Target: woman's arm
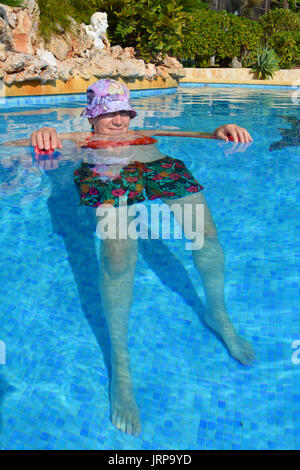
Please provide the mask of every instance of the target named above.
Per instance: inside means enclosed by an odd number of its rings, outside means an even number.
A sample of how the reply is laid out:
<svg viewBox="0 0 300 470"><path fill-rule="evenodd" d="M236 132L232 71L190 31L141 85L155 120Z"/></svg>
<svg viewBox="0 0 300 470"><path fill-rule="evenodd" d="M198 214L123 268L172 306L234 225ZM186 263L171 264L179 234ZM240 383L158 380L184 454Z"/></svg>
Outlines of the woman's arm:
<svg viewBox="0 0 300 470"><path fill-rule="evenodd" d="M162 130L137 130L137 133L140 133L147 136L175 136L186 137L205 138L214 138L213 133L193 132L182 131Z"/></svg>
<svg viewBox="0 0 300 470"><path fill-rule="evenodd" d="M234 124L228 124L219 127L212 133L197 132L193 132L165 130L137 130L137 134L138 133L149 136L175 136L188 137L201 138L220 139L228 142L230 136L234 142L248 143L253 140L247 130L241 127Z"/></svg>
<svg viewBox="0 0 300 470"><path fill-rule="evenodd" d="M9 146L29 146L30 144L30 140L28 139L19 139L21 140L10 141L1 143L0 145Z"/></svg>
<svg viewBox="0 0 300 470"><path fill-rule="evenodd" d="M68 133L58 134L55 128L48 127L44 127L32 133L29 139L23 139L12 141L5 142L0 145L17 146L38 146L39 149L43 149L48 150L51 148L53 150L62 148L62 140L70 140L76 142L76 143L86 138L91 133L87 132L74 132Z"/></svg>
<svg viewBox="0 0 300 470"><path fill-rule="evenodd" d="M77 143L85 138L91 134L88 132L72 132L68 133L58 134L55 128L45 127L33 132L30 137L30 141L32 146L36 146L40 149L50 150L50 148L53 150L62 148L62 140L70 140Z"/></svg>

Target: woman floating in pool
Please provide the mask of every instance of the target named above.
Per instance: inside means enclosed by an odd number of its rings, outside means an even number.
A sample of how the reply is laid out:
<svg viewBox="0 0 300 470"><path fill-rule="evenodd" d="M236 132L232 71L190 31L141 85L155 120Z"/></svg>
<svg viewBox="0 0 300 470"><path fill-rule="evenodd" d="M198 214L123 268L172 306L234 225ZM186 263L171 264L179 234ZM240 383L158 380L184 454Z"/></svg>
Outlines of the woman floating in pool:
<svg viewBox="0 0 300 470"><path fill-rule="evenodd" d="M202 279L207 302L205 321L221 338L232 356L243 364L250 364L254 358L252 346L238 335L226 311L224 295L224 255L217 236L217 230L202 192L202 186L198 183L182 161L163 155L155 145L154 135L175 135L200 137L204 134L197 133L139 130L135 133L128 130L130 121L136 114L129 104L129 90L122 84L109 79L100 80L87 88L87 105L82 114L93 125L94 133L72 133L57 135L55 128L43 128L31 134L31 144L38 149L49 151L62 148L61 140L71 140L76 142L79 147L89 147L97 150L85 153L91 155L74 173L74 180L78 190L82 204L97 208L106 208L117 216L115 220L116 230L114 239L102 239L101 249L100 290L111 342L112 381L110 394L112 423L120 430L129 434L138 435L141 430L140 414L134 397L130 367L130 359L127 342L128 324L133 297L134 274L137 258L137 239L123 238L119 235L118 222L122 205L121 200L126 196L128 207L145 200L144 191L150 200L160 198L169 206L176 203L182 212L184 222L182 228L187 239L194 239L198 221L184 218L184 212L188 206L204 205L204 243L202 249L192 249L194 265ZM230 135L235 142L247 143L252 140L248 131L231 123L220 127L214 131L214 137L227 141Z"/></svg>

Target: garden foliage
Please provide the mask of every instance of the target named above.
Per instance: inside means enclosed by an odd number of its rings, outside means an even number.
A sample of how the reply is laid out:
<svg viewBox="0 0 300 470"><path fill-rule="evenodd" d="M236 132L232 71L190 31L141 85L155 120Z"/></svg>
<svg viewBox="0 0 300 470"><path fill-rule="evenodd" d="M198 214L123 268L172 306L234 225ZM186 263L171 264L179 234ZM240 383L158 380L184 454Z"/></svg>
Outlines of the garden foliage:
<svg viewBox="0 0 300 470"><path fill-rule="evenodd" d="M41 13L39 29L41 36L48 40L53 33L62 34L71 27L73 18L80 23L89 24L91 15L97 11L105 11L108 15L109 27L107 33L112 45L133 46L137 56L147 61L157 62L157 58L168 54L173 55L186 64L190 63L197 67L210 66L210 57L214 57L215 66L229 66L233 57L237 57L243 66L251 67L256 60L258 47L273 49L279 58L279 67L284 68L291 67L299 61L300 39L300 23L299 14L284 8L271 10L256 21L222 11L208 10L207 0L66 0L37 0ZM19 3L19 0L7 0L2 3L13 5Z"/></svg>
<svg viewBox="0 0 300 470"><path fill-rule="evenodd" d="M228 66L234 56L238 58L244 66L249 65L249 55L250 51L255 49L259 46L262 36L262 31L258 23L243 17L238 17L224 11L220 12L212 11L202 11L192 15L186 14L184 20L184 24L183 31L185 39L176 55L182 60L193 60L196 67L202 67L209 66L210 57L215 56L215 65L224 66Z"/></svg>
<svg viewBox="0 0 300 470"><path fill-rule="evenodd" d="M253 67L252 71L256 73L258 79L267 79L272 78L275 71L279 70L278 58L274 50L272 49L263 48L263 49L258 50L257 57Z"/></svg>
<svg viewBox="0 0 300 470"><path fill-rule="evenodd" d="M191 15L186 13L183 31L185 39L180 48L175 54L185 63L197 67L209 66L211 57L214 56L215 65L226 67L231 63L233 57L237 57L244 67L250 66L256 61L258 47L273 49L279 58L279 67L288 68L296 63L300 48L300 24L299 15L285 9L276 9L261 17L258 22L242 17L235 16L224 11L219 12L211 11L199 11Z"/></svg>
<svg viewBox="0 0 300 470"><path fill-rule="evenodd" d="M23 1L24 0L4 0L0 2L1 3L11 7L20 7L22 5Z"/></svg>
<svg viewBox="0 0 300 470"><path fill-rule="evenodd" d="M274 50L279 58L279 66L282 68L289 68L300 60L300 17L295 13L287 9L276 9L270 11L260 18L259 22L263 31L263 45Z"/></svg>
<svg viewBox="0 0 300 470"><path fill-rule="evenodd" d="M181 11L183 6L176 0L125 0L67 0L63 3L59 0L38 0L41 11L40 34L48 40L53 30L57 34L59 30L58 25L66 30L70 27L70 20L68 15L72 16L77 22L89 23L91 15L97 11L105 11L108 16L108 36L113 45L119 44L124 47L133 46L136 50L137 56L149 61L154 59L160 53L164 54L176 49L183 39L182 30L182 16Z"/></svg>

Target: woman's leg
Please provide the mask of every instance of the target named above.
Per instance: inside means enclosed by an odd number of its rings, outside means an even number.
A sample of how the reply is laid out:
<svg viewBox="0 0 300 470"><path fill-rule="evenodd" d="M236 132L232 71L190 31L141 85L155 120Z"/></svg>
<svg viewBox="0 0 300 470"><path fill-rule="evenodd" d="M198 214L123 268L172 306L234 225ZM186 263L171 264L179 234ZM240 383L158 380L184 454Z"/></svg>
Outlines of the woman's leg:
<svg viewBox="0 0 300 470"><path fill-rule="evenodd" d="M200 192L179 199L163 200L170 206L177 203L181 208L182 222L182 226L184 233L187 238L192 240L195 236L195 231L199 230L196 223L195 218L196 211L195 204L203 204L204 208L204 225L202 229L204 233L198 235L199 240L204 234L204 243L202 248L192 250L192 254L194 265L201 277L207 302L207 307L205 316L205 320L209 327L213 329L222 339L233 357L244 364L248 364L252 362L254 358L254 352L251 344L239 336L231 322L225 306L224 289L224 254L218 239L216 227L205 199L202 193ZM188 205L192 206L193 210L187 210L188 216L184 217L184 214L188 206L183 205ZM174 213L177 220L181 222L180 218L176 217L176 213Z"/></svg>
<svg viewBox="0 0 300 470"><path fill-rule="evenodd" d="M134 275L137 258L137 240L120 239L117 228L115 239L102 239L100 257L100 291L111 343L112 380L110 389L111 415L112 423L120 430L129 434L138 435L141 431L141 425L139 411L135 401L130 370L130 359L127 340L129 316L133 298ZM118 209L114 209L117 216L115 220L118 228ZM114 223L112 217L110 223Z"/></svg>

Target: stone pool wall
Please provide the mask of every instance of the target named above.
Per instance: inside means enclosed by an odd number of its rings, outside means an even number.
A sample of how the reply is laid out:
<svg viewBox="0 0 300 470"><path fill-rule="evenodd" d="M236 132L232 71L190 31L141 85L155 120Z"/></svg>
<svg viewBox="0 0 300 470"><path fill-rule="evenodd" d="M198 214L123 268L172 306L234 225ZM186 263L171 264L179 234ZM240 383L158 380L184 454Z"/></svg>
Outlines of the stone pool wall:
<svg viewBox="0 0 300 470"><path fill-rule="evenodd" d="M285 70L281 70L275 73L273 80L255 80L250 70L241 68L237 69L227 69L203 68L199 69L191 68L184 68L185 77L178 78L173 78L166 73L165 77L158 76L150 81L142 78L130 79L123 77L115 78L126 84L130 90L136 90L173 88L185 83L247 84L260 85L277 85L300 87L300 69ZM75 77L65 81L58 79L42 84L36 80L26 81L8 86L0 79L0 97L29 96L51 95L64 94L85 93L87 86L99 79L94 76L87 80L80 77Z"/></svg>
<svg viewBox="0 0 300 470"><path fill-rule="evenodd" d="M88 86L100 78L94 76L86 80L80 77L72 78L65 82L59 79L43 84L36 81L27 81L23 83L14 84L10 86L5 85L0 79L0 97L32 96L49 95L69 94L80 93L85 93ZM168 77L164 79L160 77L156 77L151 81L144 79L138 79L130 80L122 77L118 78L113 78L124 83L132 90L155 89L178 87L179 83L178 79Z"/></svg>
<svg viewBox="0 0 300 470"><path fill-rule="evenodd" d="M250 70L241 68L237 69L215 69L203 68L199 69L191 68L184 68L185 76L180 78L173 78L167 74L165 77L156 77L150 81L142 78L130 79L123 77L115 78L126 84L130 90L173 88L185 83L204 83L270 85L277 85L300 87L300 69L285 70L281 70L275 73L273 80L255 80ZM85 93L87 86L97 80L98 78L94 76L86 80L80 77L75 77L65 81L58 79L42 84L35 80L14 84L10 86L5 85L0 79L0 97L27 96L52 95L63 94Z"/></svg>
<svg viewBox="0 0 300 470"><path fill-rule="evenodd" d="M180 83L213 83L236 84L270 85L281 85L296 86L300 87L300 69L282 70L276 71L272 80L259 80L255 79L251 69L243 68L184 68L185 76L180 79Z"/></svg>

